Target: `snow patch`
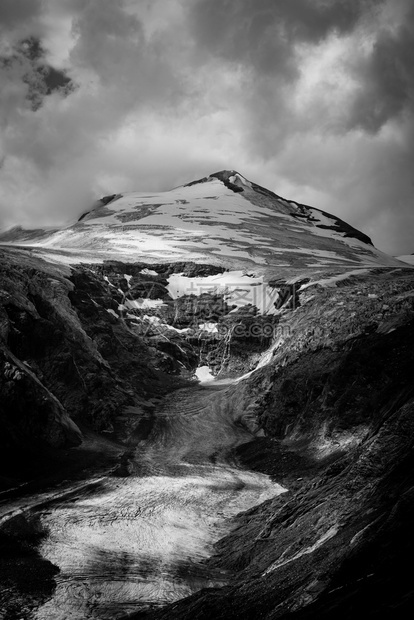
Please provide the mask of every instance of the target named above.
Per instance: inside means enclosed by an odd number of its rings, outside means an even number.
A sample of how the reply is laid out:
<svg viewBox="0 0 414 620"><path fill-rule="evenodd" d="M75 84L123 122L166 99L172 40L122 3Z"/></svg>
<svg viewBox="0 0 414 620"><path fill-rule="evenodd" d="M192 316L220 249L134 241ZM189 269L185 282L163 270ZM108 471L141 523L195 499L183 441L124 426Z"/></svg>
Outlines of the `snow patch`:
<svg viewBox="0 0 414 620"><path fill-rule="evenodd" d="M198 379L201 383L208 383L214 380L214 376L208 366L201 366L196 369L195 374Z"/></svg>
<svg viewBox="0 0 414 620"><path fill-rule="evenodd" d="M273 563L269 568L264 571L263 576L267 575L275 570L280 567L296 560L305 555L311 554L312 553L319 548L326 542L337 534L339 530L339 526L335 525L327 530L315 543L304 550L285 560L282 559L286 552L284 552L279 560Z"/></svg>
<svg viewBox="0 0 414 620"><path fill-rule="evenodd" d="M346 280L349 276L356 275L362 275L370 272L370 269L366 268L360 268L362 269L357 269L340 274L332 277L310 282L305 284L300 287L299 291L302 291L311 286L318 284L324 287L335 286L338 281Z"/></svg>
<svg viewBox="0 0 414 620"><path fill-rule="evenodd" d="M190 328L186 328L180 329L168 324L161 321L160 317L147 315L144 315L143 319L152 324L158 327L162 327L167 329L172 330L178 333L186 333L190 331Z"/></svg>
<svg viewBox="0 0 414 620"><path fill-rule="evenodd" d="M124 277L127 282L128 288L131 288L131 286L130 282L133 276L132 275L124 274Z"/></svg>
<svg viewBox="0 0 414 620"><path fill-rule="evenodd" d="M230 177L229 180L231 183L236 184L237 184L237 181L243 185L247 187L252 188L252 186L250 182L241 175L238 173L236 173L236 174Z"/></svg>
<svg viewBox="0 0 414 620"><path fill-rule="evenodd" d="M408 264L413 265L414 265L414 254L410 254L412 255L403 255L396 257L399 260Z"/></svg>
<svg viewBox="0 0 414 620"><path fill-rule="evenodd" d="M120 305L120 308L125 309L151 309L161 307L166 305L164 301L160 299L144 299L140 298L136 300L125 300L123 304Z"/></svg>
<svg viewBox="0 0 414 620"><path fill-rule="evenodd" d="M236 306L236 309L249 305L256 306L261 314L276 314L274 303L278 300L278 293L276 289L269 287L263 276L251 275L246 274L241 271L230 271L222 274L202 277L190 277L179 274L172 274L168 280L168 292L173 299L186 295L194 295L199 296L204 293L224 295L227 304Z"/></svg>

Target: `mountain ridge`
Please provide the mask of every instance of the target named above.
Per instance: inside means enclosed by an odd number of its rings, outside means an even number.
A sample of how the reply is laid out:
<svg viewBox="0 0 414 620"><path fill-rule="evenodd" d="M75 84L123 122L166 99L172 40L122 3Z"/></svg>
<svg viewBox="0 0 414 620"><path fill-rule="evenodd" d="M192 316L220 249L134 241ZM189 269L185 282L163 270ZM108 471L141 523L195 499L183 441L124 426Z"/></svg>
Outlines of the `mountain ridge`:
<svg viewBox="0 0 414 620"><path fill-rule="evenodd" d="M161 260L186 260L224 265L236 269L252 269L259 273L267 273L291 268L324 270L337 267L374 265L397 266L399 262L374 247L369 237L337 217L310 206L286 199L248 180L235 170L224 170L165 192L157 193L130 192L105 196L92 208L83 214L75 224L64 228L26 230L15 228L0 235L0 243L27 246L40 256L69 263L82 262L99 262L111 258L125 261L142 260L157 262Z"/></svg>

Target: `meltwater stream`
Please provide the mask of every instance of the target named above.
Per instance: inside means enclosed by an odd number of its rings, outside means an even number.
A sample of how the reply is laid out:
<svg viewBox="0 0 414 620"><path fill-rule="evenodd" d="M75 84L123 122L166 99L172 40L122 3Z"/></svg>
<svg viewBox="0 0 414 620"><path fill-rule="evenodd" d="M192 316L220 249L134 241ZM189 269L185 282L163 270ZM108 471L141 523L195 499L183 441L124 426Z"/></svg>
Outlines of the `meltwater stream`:
<svg viewBox="0 0 414 620"><path fill-rule="evenodd" d="M231 529L231 519L234 515L284 491L282 487L272 482L267 476L240 469L225 457L230 449L251 439L251 435L235 425L230 418L225 385L212 384L180 390L170 395L158 413L154 428L147 440L139 442L136 449L132 475L127 478L107 477L96 491L85 491L53 505L41 513L41 519L49 534L40 547L41 554L60 568L56 577L57 587L52 598L36 610L34 617L38 620L75 620L116 618L148 606L165 604L186 596L203 587L223 585L229 575L207 570L202 561L213 553L213 544Z"/></svg>

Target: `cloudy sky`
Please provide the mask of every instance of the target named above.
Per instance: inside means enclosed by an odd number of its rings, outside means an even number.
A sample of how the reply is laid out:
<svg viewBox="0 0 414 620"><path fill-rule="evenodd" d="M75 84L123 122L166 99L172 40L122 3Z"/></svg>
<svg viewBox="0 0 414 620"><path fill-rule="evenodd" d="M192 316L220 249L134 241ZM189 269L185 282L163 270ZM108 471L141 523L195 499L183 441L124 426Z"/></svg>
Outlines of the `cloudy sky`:
<svg viewBox="0 0 414 620"><path fill-rule="evenodd" d="M370 235L378 248L393 254L414 253L414 0L0 0L0 226L54 224L73 220L98 197L114 192L164 190L223 169L234 169L281 195L334 213Z"/></svg>

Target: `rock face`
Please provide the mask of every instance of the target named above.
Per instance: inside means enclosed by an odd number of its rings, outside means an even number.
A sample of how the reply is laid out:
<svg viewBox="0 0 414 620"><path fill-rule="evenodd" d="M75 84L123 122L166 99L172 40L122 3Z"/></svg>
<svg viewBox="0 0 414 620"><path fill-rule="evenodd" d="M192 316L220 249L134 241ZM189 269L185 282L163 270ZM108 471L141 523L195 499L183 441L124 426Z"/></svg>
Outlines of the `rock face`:
<svg viewBox="0 0 414 620"><path fill-rule="evenodd" d="M201 573L227 576L223 585L207 588L171 604L142 606L135 618L269 618L383 617L383 613L405 617L414 604L414 592L406 566L412 555L414 408L414 271L410 266L377 251L366 236L332 215L285 199L249 181L234 171L223 171L160 195L116 194L105 197L74 226L57 231L8 231L0 249L0 455L0 510L6 520L0 528L0 578L7 584L0 597L7 619L28 616L52 595L56 567L39 554L40 542L48 535L35 514L13 520L7 512L9 498L20 500L19 484L37 492L64 479L86 480L86 472L111 472L116 479L145 473L138 456L154 425L166 429L169 398L179 412L179 388L186 388L185 414L194 426L202 415L227 422L228 433L244 437L226 457L234 465L268 476L288 490L237 516L232 531L216 543L213 555L196 567L185 568L194 582ZM217 397L198 388L191 397L198 369L207 367L217 380L233 380ZM214 451L214 431L203 445L210 468L223 455L224 447ZM197 438L188 454L202 452ZM197 394L209 404L209 410L197 404ZM174 460L177 471L186 467Z"/></svg>
<svg viewBox="0 0 414 620"><path fill-rule="evenodd" d="M171 331L168 338L161 330L152 330L149 323L140 329L132 313L117 311L128 289L128 280L147 288L149 277L142 273L143 265L128 266L127 270L133 273L125 279L123 265L89 268L81 266L73 269L55 267L21 252L3 251L1 269L1 317L0 384L3 396L0 406L2 430L1 438L2 474L8 479L22 467L32 471L32 456L41 450L76 445L82 441L80 427L106 433L106 436L127 438L154 407L153 400L184 384L198 363L197 350L189 343L176 344L178 333ZM156 279L157 286L166 294L163 276Z"/></svg>

